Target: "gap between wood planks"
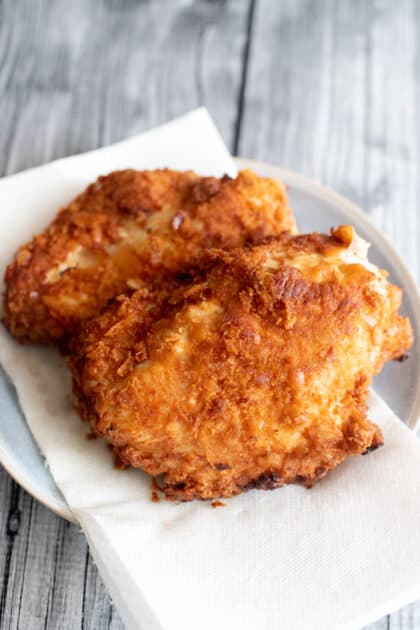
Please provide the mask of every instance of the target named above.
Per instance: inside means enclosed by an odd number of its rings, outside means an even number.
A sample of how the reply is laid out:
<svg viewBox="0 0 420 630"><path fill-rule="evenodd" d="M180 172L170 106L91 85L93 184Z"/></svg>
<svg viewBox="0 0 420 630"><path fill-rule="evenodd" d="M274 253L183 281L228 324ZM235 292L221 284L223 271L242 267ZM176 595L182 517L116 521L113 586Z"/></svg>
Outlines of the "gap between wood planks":
<svg viewBox="0 0 420 630"><path fill-rule="evenodd" d="M256 0L250 0L248 11L246 37L245 41L242 65L241 78L239 89L239 93L237 113L234 128L234 135L232 149L233 155L238 155L239 145L242 126L246 87L247 82L249 62L252 39L253 25L255 12Z"/></svg>

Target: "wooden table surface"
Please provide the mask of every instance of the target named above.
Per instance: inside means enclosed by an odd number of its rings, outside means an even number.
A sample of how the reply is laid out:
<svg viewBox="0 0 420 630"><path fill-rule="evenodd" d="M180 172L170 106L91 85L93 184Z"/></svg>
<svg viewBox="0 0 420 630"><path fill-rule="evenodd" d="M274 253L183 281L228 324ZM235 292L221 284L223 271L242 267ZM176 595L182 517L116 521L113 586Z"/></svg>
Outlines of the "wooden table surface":
<svg viewBox="0 0 420 630"><path fill-rule="evenodd" d="M415 106L420 103L420 2L416 0L130 0L0 0L0 176L123 139L205 104L213 116L228 147L236 155L267 161L315 177L358 203L390 237L418 280L420 268L419 237L420 125ZM118 629L123 626L104 589L80 530L52 514L18 487L4 470L0 470L0 629ZM375 623L371 629L413 630L420 627L420 603L411 605Z"/></svg>

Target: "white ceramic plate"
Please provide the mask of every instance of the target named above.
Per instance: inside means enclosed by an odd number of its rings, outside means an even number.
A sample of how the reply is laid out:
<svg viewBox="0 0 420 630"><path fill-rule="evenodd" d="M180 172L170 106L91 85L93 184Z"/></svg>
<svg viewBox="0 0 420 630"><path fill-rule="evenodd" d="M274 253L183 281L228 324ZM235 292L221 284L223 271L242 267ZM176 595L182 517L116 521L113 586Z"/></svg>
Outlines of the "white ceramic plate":
<svg viewBox="0 0 420 630"><path fill-rule="evenodd" d="M352 224L360 235L371 243L369 257L371 261L390 272L390 280L404 288L403 313L410 317L414 330L416 341L408 360L403 363L393 362L388 364L374 382L375 389L386 401L397 415L413 429L417 427L420 411L420 302L416 286L402 260L382 233L372 224L361 210L344 198L314 181L294 173L266 164L237 159L239 168L251 168L261 175L279 179L289 184L288 195L301 232L321 231L328 232L330 227L342 224ZM72 514L59 492L31 435L17 401L14 388L0 371L0 461L13 478L33 496L62 517L74 521Z"/></svg>

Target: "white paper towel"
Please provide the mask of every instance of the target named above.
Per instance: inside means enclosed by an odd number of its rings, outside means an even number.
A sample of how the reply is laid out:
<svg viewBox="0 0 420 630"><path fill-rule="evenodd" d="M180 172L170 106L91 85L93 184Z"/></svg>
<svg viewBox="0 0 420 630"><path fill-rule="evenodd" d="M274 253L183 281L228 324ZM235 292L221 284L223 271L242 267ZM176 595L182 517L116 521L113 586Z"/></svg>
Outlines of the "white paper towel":
<svg viewBox="0 0 420 630"><path fill-rule="evenodd" d="M70 377L63 358L52 349L18 346L3 328L0 332L0 361L13 380L27 421L47 460L55 480L82 527L102 576L127 627L147 630L213 630L221 628L245 630L356 628L420 596L420 442L394 415L379 398L371 396L370 416L382 426L386 446L368 456L350 459L312 489L290 487L271 492L252 491L227 502L228 506L214 510L205 501L180 504L150 501L150 479L140 471L113 469L111 454L102 441L87 441L86 430L72 407ZM193 169L204 174L236 173L234 165L205 110L201 109L158 129L102 150L62 160L0 181L0 233L4 235L0 255L0 274L18 246L50 222L58 207L66 203L96 176L121 167Z"/></svg>

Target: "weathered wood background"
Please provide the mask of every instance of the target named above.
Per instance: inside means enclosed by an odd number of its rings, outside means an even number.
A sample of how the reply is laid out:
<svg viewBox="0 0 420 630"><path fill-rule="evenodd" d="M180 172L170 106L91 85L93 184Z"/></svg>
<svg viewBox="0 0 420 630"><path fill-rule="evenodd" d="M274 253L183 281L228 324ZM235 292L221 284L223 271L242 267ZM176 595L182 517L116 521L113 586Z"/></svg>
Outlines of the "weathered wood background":
<svg viewBox="0 0 420 630"><path fill-rule="evenodd" d="M201 104L207 105L231 151L241 156L268 161L316 177L357 202L390 237L418 280L420 268L418 248L420 185L420 124L415 105L420 102L420 2L414 0L117 0L0 0L0 176L125 138L181 114ZM1 469L0 482L0 629L112 629L123 628L89 556L86 543L78 528L61 520L28 496ZM413 630L420 627L420 603L411 605L374 624L371 629Z"/></svg>

